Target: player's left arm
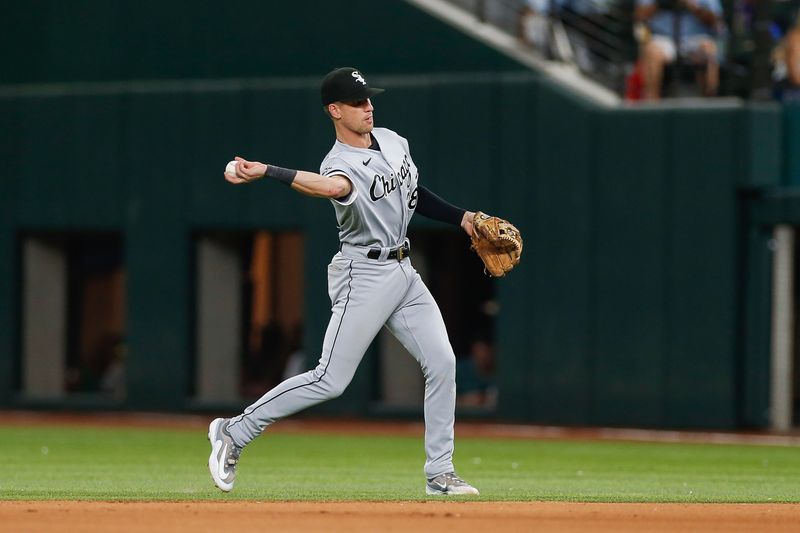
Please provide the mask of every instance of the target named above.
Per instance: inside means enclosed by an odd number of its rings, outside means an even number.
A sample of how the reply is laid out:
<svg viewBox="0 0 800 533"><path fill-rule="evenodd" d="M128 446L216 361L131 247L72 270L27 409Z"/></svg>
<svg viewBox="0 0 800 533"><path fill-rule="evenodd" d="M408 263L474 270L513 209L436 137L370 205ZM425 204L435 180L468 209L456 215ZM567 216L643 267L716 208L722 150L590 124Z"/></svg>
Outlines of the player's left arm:
<svg viewBox="0 0 800 533"><path fill-rule="evenodd" d="M474 212L457 207L450 204L422 185L418 185L418 200L416 212L428 218L439 221L455 225L459 225L469 236L472 236Z"/></svg>
<svg viewBox="0 0 800 533"><path fill-rule="evenodd" d="M468 236L472 237L473 233L473 220L475 213L452 205L422 185L418 185L417 192L417 202L416 211L427 218L459 226L466 232ZM406 138L398 136L406 154L410 154L409 144Z"/></svg>
<svg viewBox="0 0 800 533"><path fill-rule="evenodd" d="M284 169L256 161L249 161L237 156L236 175L225 174L225 179L234 184L244 184L265 177L271 177L283 182L298 192L309 196L327 198L339 198L346 197L352 191L352 183L345 177L340 175L324 176L310 171Z"/></svg>

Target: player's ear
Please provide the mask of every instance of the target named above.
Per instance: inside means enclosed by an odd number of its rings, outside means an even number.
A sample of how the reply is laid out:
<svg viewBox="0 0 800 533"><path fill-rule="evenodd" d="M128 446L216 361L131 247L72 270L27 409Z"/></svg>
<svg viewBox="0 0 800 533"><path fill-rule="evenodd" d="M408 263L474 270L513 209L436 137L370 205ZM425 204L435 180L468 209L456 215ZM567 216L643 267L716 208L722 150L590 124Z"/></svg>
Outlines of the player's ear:
<svg viewBox="0 0 800 533"><path fill-rule="evenodd" d="M335 103L332 103L327 106L327 110L330 117L334 119L340 119L342 115L340 107Z"/></svg>

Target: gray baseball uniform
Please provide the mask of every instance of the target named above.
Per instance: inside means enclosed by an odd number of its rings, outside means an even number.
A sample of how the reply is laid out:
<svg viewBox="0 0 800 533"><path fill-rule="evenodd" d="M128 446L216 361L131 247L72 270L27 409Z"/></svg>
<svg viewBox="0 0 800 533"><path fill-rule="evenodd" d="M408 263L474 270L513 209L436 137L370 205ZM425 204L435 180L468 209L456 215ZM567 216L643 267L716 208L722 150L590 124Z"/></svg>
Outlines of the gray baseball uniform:
<svg viewBox="0 0 800 533"><path fill-rule="evenodd" d="M438 306L403 250L407 244L406 231L417 204L418 173L405 139L388 129L376 128L371 131L381 150L358 148L337 141L321 164L321 175L345 175L353 185L351 193L345 198L333 200L339 228L340 248L328 267L328 285L332 308L332 315L324 339L322 353L316 368L282 382L231 420L228 429L236 445L243 447L276 421L308 407L340 395L350 382L367 348L383 325L389 329L420 364L425 378L425 473L428 479L453 470L455 387L455 358Z"/></svg>

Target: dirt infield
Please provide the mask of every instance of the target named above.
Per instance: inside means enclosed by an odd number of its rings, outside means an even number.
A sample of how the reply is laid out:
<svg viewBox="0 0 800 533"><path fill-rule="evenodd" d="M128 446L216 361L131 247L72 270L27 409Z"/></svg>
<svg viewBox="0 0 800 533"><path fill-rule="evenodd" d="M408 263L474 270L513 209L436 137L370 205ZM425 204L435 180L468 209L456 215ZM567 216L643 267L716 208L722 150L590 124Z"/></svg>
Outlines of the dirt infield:
<svg viewBox="0 0 800 533"><path fill-rule="evenodd" d="M260 502L123 503L103 502L23 502L0 502L0 530L21 533L163 532L188 533L230 531L258 531L347 533L410 531L457 531L461 533L496 531L601 532L629 532L636 531L659 532L797 532L800 505L764 505L721 504L717 505L559 503L555 502L509 503L476 502L472 503L433 502L417 503L328 502L324 503Z"/></svg>

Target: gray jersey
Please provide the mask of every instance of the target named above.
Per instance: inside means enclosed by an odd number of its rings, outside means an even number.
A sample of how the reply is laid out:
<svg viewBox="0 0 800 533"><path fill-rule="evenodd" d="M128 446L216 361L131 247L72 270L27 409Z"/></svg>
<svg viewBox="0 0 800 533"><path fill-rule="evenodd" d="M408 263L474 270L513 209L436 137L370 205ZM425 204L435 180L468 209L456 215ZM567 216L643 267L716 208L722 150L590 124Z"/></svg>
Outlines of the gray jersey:
<svg viewBox="0 0 800 533"><path fill-rule="evenodd" d="M341 242L361 246L396 247L404 242L408 225L416 207L417 195L418 170L411 158L407 140L389 129L375 127L372 132L380 147L380 151L364 148L357 148L337 141L322 162L320 173L325 176L344 175L352 182L352 191L347 197L332 200L335 207Z"/></svg>

